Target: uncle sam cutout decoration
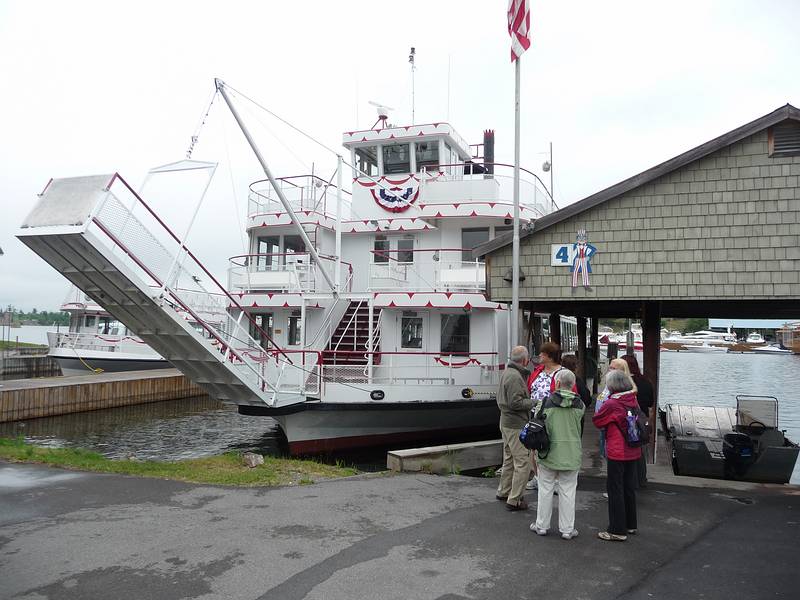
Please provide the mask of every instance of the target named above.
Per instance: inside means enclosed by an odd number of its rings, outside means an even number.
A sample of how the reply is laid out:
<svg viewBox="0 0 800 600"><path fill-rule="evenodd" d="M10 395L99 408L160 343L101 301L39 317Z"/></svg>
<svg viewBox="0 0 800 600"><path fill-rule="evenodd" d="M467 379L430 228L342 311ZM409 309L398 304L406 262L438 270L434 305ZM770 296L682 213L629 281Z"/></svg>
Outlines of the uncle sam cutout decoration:
<svg viewBox="0 0 800 600"><path fill-rule="evenodd" d="M579 273L581 275L583 288L587 288L590 286L589 275L591 268L590 260L598 250L588 242L588 237L585 229L579 229L576 237L576 241L573 245L573 261L570 270L572 277L572 287L576 288L578 284Z"/></svg>

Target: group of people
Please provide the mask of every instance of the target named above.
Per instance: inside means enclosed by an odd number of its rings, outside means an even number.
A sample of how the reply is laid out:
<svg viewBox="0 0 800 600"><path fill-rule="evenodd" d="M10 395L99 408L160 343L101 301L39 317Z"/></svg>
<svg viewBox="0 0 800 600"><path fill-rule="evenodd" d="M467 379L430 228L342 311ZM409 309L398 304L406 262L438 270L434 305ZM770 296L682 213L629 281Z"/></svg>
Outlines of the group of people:
<svg viewBox="0 0 800 600"><path fill-rule="evenodd" d="M576 376L576 359L567 355L562 365L560 347L550 341L541 346L536 367L529 371L529 353L523 345L512 349L508 366L502 374L497 395L503 444L503 463L497 495L509 511L520 511L529 508L524 496L526 490L538 489L537 516L529 528L538 535L547 535L550 528L554 494L558 496L558 528L562 538L569 540L579 535L575 525L575 503L578 475L582 460L582 439L585 411L592 403L592 397L584 381ZM601 432L601 452L607 463L608 527L597 535L604 541L624 541L637 531L636 490L646 484L646 451L641 447L629 445L624 432L628 416L639 408L647 414L653 402L653 387L640 372L635 356L629 355L611 361L602 393L597 398L592 422ZM531 452L522 443L518 434L534 415L544 421L550 445L546 452Z"/></svg>

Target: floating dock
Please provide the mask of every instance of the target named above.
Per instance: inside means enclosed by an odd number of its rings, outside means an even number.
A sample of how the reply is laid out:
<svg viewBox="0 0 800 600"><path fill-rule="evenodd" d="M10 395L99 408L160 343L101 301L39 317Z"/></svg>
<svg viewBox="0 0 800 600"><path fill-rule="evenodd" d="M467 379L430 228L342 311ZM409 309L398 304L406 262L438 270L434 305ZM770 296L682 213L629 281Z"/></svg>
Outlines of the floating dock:
<svg viewBox="0 0 800 600"><path fill-rule="evenodd" d="M193 384L176 369L155 370L108 373L41 379L27 379L0 381L0 422L6 422L43 417L185 398L205 394L205 392Z"/></svg>

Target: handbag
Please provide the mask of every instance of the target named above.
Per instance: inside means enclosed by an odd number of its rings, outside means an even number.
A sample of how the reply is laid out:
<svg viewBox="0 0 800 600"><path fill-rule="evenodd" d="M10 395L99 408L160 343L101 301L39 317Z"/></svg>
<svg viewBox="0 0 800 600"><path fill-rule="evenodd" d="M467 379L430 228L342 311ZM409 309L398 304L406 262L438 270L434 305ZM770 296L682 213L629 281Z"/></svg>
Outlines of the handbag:
<svg viewBox="0 0 800 600"><path fill-rule="evenodd" d="M546 427L546 416L543 412L546 402L543 402L538 414L533 414L529 422L524 425L519 434L519 438L521 442L527 449L537 451L539 457L546 458L549 448L550 442Z"/></svg>

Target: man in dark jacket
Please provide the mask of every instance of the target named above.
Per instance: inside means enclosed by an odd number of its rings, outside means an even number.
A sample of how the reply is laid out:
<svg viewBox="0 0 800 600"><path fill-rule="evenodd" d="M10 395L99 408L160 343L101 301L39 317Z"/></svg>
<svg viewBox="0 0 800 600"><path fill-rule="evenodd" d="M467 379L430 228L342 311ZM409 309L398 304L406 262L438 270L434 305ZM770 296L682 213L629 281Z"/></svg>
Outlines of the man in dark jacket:
<svg viewBox="0 0 800 600"><path fill-rule="evenodd" d="M529 372L526 368L529 360L527 349L523 346L518 346L512 349L509 362L501 377L497 394L497 403L500 410L500 421L499 425L503 440L503 460L502 473L497 493L497 499L505 501L507 509L511 511L525 510L529 507L523 497L531 466L530 451L523 446L519 438L519 432L529 419L532 407L532 403L527 384Z"/></svg>

